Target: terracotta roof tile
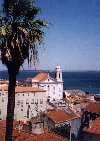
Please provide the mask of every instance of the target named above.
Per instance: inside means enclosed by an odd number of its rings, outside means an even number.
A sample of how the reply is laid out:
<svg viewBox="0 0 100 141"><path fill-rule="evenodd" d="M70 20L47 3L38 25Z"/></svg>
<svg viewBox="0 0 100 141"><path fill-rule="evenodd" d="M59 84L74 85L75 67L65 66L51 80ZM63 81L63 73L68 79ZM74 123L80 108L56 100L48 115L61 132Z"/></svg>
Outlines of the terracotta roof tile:
<svg viewBox="0 0 100 141"><path fill-rule="evenodd" d="M43 92L46 91L42 89L37 87L16 87L16 92Z"/></svg>
<svg viewBox="0 0 100 141"><path fill-rule="evenodd" d="M98 118L94 120L91 127L84 127L83 131L90 133L97 134L99 134L100 136L100 118Z"/></svg>
<svg viewBox="0 0 100 141"><path fill-rule="evenodd" d="M25 139L24 141L68 141L68 139L66 139L54 133L50 132L41 134L35 136L34 134L34 136L30 136L30 137Z"/></svg>
<svg viewBox="0 0 100 141"><path fill-rule="evenodd" d="M83 91L76 89L74 90L65 90L66 92L74 94L77 93L83 93Z"/></svg>
<svg viewBox="0 0 100 141"><path fill-rule="evenodd" d="M87 98L82 97L73 95L71 95L66 98L64 99L67 101L72 103L76 102L78 104L82 103L87 102Z"/></svg>
<svg viewBox="0 0 100 141"><path fill-rule="evenodd" d="M0 83L1 85L4 84L8 85L9 83L9 81L7 80L0 80Z"/></svg>
<svg viewBox="0 0 100 141"><path fill-rule="evenodd" d="M41 81L47 78L48 78L48 74L46 73L40 73L32 79L36 80Z"/></svg>
<svg viewBox="0 0 100 141"><path fill-rule="evenodd" d="M8 86L0 86L0 90L4 90L7 91L8 90Z"/></svg>
<svg viewBox="0 0 100 141"><path fill-rule="evenodd" d="M100 113L100 103L98 102L93 102L89 103L90 104L86 107L86 111L88 111L94 113Z"/></svg>
<svg viewBox="0 0 100 141"><path fill-rule="evenodd" d="M16 92L44 92L46 91L42 89L37 87L16 87ZM1 85L0 90L6 90L7 91L8 90L8 86L2 86Z"/></svg>
<svg viewBox="0 0 100 141"><path fill-rule="evenodd" d="M68 141L68 139L62 137L52 132L46 132L42 134L36 135L23 131L18 132L20 131L14 129L13 132L13 141L16 141L14 140L19 141ZM1 127L3 128L1 128L0 126L0 141L5 141L5 134L6 128Z"/></svg>
<svg viewBox="0 0 100 141"><path fill-rule="evenodd" d="M69 112L67 114L67 108L65 113L65 111L61 109L58 109L54 111L50 111L46 113L46 116L54 121L55 123L69 120L73 118L78 117L74 112L68 109Z"/></svg>

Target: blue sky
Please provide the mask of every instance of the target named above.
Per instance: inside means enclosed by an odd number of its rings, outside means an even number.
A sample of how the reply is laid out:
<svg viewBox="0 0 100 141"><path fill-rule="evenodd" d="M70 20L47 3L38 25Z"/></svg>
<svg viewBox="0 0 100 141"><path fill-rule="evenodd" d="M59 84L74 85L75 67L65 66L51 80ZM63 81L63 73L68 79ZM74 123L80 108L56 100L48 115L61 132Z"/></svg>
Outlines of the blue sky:
<svg viewBox="0 0 100 141"><path fill-rule="evenodd" d="M45 33L44 42L45 48L45 52L44 50L40 48L39 51L39 57L40 63L37 67L37 68L42 69L54 69L57 64L58 64L63 68L61 69L70 70L100 70L100 0L36 0L36 5L42 9L42 13L39 16L39 18L45 19L47 22L52 24L51 26L50 24L48 29L44 29ZM27 69L27 64L25 61L24 68L25 69ZM0 68L4 70L3 64L2 66L0 62Z"/></svg>

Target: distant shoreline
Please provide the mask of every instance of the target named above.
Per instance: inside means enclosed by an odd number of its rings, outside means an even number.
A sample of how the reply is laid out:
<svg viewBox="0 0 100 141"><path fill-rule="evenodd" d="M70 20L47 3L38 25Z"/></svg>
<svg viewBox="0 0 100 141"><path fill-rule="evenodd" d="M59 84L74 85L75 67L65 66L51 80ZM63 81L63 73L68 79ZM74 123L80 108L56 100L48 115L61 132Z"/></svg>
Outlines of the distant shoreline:
<svg viewBox="0 0 100 141"><path fill-rule="evenodd" d="M100 73L100 70L62 70L62 72L96 72ZM30 71L39 72L54 72L54 70L20 70L20 72L25 71L29 71L32 72ZM7 71L9 70L0 70L0 72Z"/></svg>

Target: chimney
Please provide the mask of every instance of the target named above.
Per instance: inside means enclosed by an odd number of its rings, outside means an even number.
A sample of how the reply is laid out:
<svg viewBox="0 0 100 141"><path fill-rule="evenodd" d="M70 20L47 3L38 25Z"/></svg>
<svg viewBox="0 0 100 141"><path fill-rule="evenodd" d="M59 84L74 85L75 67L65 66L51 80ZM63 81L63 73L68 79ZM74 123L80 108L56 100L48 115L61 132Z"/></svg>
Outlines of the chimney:
<svg viewBox="0 0 100 141"><path fill-rule="evenodd" d="M48 133L49 132L48 128L45 128L44 131L44 133Z"/></svg>

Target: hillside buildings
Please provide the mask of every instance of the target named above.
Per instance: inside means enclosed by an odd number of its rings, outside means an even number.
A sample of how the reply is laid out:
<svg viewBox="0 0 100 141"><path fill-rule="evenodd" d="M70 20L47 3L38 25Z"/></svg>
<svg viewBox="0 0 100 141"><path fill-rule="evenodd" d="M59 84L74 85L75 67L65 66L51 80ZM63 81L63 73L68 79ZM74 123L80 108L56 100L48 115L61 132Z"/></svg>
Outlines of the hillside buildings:
<svg viewBox="0 0 100 141"><path fill-rule="evenodd" d="M20 130L22 133L22 130L33 133L34 134L42 134L44 139L46 135L47 137L45 141L49 141L47 138L51 139L51 135L54 136L52 135L51 130L57 127L59 127L63 125L69 125L71 126L70 130L71 134L73 133L77 138L82 122L84 122L86 118L94 120L98 117L100 116L100 105L95 102L94 101L94 96L89 94L85 94L83 91L79 90L63 90L62 70L61 69L58 65L55 69L54 73L54 77L50 77L49 73L45 73L41 72L37 76L29 78L22 82L17 82L16 84L15 103L14 116L14 120L18 122L18 126L16 126L16 129ZM8 86L9 82L7 81L2 80L1 82L0 80L0 119L2 120L6 120L7 111L8 91ZM45 129L49 130L47 134L45 134ZM55 134L53 139L58 139ZM65 140L60 138L59 139L59 141ZM35 140L34 136L33 139ZM38 136L37 139L39 139Z"/></svg>
<svg viewBox="0 0 100 141"><path fill-rule="evenodd" d="M29 86L30 85L33 87L38 87L43 89L47 91L46 92L47 101L50 101L63 99L63 84L62 75L62 71L60 67L61 66L56 66L55 70L54 74L55 72L55 76L54 78L49 75L49 73L40 73L36 76L32 78L27 78L23 85Z"/></svg>
<svg viewBox="0 0 100 141"><path fill-rule="evenodd" d="M26 121L36 116L42 112L46 111L46 97L45 95L46 91L42 89L35 87L16 87L15 102L15 108L14 113L15 111L15 117L13 117L17 120L22 120ZM8 96L7 92L8 88L7 86L4 86L0 87L0 119L6 119L7 111L7 106Z"/></svg>
<svg viewBox="0 0 100 141"><path fill-rule="evenodd" d="M100 139L100 102L91 102L86 108L84 112L83 113L81 126L83 130L82 129L82 133L81 140L84 141L86 140L91 141L99 141Z"/></svg>
<svg viewBox="0 0 100 141"><path fill-rule="evenodd" d="M48 125L48 129L50 130L55 128L58 127L62 126L63 125L68 125L68 123L71 127L71 133L73 133L77 136L81 123L81 117L76 114L70 109L57 109L50 111L46 112L44 117L45 117L44 121L45 119L45 122L49 123L46 125Z"/></svg>
<svg viewBox="0 0 100 141"><path fill-rule="evenodd" d="M83 137L82 141L99 141L100 139L100 117L98 118L97 118L94 120L90 122L88 127L86 127L88 126L84 127L83 132Z"/></svg>
<svg viewBox="0 0 100 141"><path fill-rule="evenodd" d="M13 131L12 137L13 141L43 141L41 140L46 141L70 141L68 139L64 138L59 135L56 134L52 132L48 132L48 130L45 130L44 133L38 135L37 133L37 135L35 134L30 133L23 130L17 130L16 127L17 122L15 120L13 127L14 128ZM0 141L5 141L5 134L6 130L5 125L5 121L0 121Z"/></svg>

